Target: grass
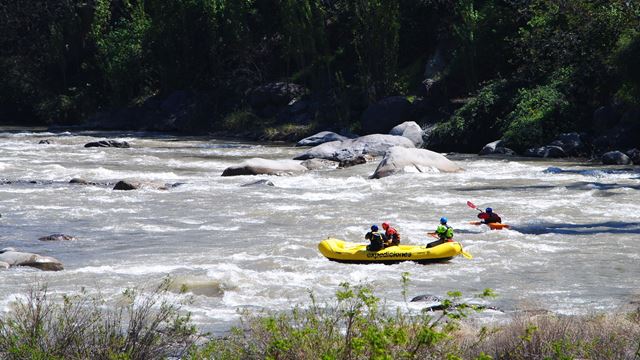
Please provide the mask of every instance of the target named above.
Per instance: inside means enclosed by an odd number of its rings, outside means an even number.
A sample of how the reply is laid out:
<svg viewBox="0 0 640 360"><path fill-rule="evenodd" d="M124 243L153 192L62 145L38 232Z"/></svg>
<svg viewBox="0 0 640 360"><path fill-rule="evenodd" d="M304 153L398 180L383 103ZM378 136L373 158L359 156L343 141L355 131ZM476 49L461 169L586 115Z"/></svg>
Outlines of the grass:
<svg viewBox="0 0 640 360"><path fill-rule="evenodd" d="M521 313L506 324L479 326L467 317L480 308L461 302L462 293L451 291L443 302L445 310L441 312L414 310L407 306L391 309L365 285L341 284L332 300L319 303L311 291L309 303L286 312L243 312L240 326L232 329L222 338L199 333L179 304L170 304L165 296L171 284L169 279L144 296L140 290L126 290L122 295L122 301L108 306L102 301L83 292L76 296L53 299L46 287L37 287L13 305L15 310L0 317L0 359L96 359L120 360L139 359L297 359L448 359L517 359L640 359L640 310L615 314L597 314L586 316L528 315ZM409 280L408 273L404 273L401 280L403 297L406 304ZM486 289L479 297L494 297L493 291Z"/></svg>

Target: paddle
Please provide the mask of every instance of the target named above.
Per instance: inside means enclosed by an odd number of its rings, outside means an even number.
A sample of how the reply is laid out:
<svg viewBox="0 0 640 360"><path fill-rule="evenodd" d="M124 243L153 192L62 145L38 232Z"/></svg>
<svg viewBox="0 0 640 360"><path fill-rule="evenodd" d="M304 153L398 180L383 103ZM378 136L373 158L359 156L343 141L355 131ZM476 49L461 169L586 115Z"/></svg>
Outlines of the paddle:
<svg viewBox="0 0 640 360"><path fill-rule="evenodd" d="M480 212L485 212L483 211L476 206L476 205L469 201L467 201L467 205L471 208L478 210Z"/></svg>

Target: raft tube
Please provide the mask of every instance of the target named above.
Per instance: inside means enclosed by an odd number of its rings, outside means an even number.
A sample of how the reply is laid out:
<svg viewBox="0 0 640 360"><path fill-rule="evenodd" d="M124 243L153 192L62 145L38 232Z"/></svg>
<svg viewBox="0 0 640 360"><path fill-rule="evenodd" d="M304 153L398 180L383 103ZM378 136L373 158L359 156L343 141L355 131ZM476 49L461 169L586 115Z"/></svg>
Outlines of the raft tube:
<svg viewBox="0 0 640 360"><path fill-rule="evenodd" d="M379 251L366 251L366 244L359 244L347 242L336 238L328 238L321 241L318 246L320 252L330 260L343 263L362 264L393 264L405 261L413 261L421 264L447 261L462 253L462 247L460 243L456 242L447 242L431 248L427 248L423 245L402 245L388 247Z"/></svg>

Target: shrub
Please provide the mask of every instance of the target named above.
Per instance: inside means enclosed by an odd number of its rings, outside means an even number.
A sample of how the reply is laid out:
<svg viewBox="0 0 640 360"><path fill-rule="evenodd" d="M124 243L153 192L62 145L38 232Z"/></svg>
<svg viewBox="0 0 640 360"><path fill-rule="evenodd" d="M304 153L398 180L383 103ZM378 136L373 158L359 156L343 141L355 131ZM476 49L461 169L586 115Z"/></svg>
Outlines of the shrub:
<svg viewBox="0 0 640 360"><path fill-rule="evenodd" d="M170 284L170 280L166 280L146 296L141 295L139 290L129 289L122 294L122 301L112 307L105 307L105 302L84 292L73 296L63 295L61 299L54 298L45 286L33 288L23 300L18 300L14 306L14 311L0 319L0 358L9 359L159 359L171 356L182 356L195 340L195 329L190 323L190 315L181 315L180 306L169 303L164 297Z"/></svg>
<svg viewBox="0 0 640 360"><path fill-rule="evenodd" d="M496 140L500 135L500 127L501 119L508 111L513 90L515 84L501 79L487 84L478 91L476 95L460 108L454 114L449 120L438 125L434 131L430 140L430 148L443 151L456 151L477 152L488 142Z"/></svg>
<svg viewBox="0 0 640 360"><path fill-rule="evenodd" d="M316 301L314 294L310 295L311 302L307 308L296 307L289 313L243 314L243 327L235 329L229 336L221 339L214 339L204 347L193 351L190 355L191 359L342 359L441 359L449 357L453 359L458 351L451 337L458 328L458 321L477 309L466 304L457 304L461 296L460 292L450 292L443 302L445 310L441 313L435 313L424 310L417 313L407 309L388 309L368 286L353 286L344 282L336 293L334 301L321 306ZM405 272L403 279L403 297L409 280Z"/></svg>
<svg viewBox="0 0 640 360"><path fill-rule="evenodd" d="M569 103L561 92L556 89L553 85L546 85L536 87L532 89L523 89L519 90L516 100L515 108L506 118L507 127L504 135L504 139L510 147L518 151L522 151L528 147L542 145L551 140L555 135L564 130L568 130L564 125L562 117L569 107Z"/></svg>

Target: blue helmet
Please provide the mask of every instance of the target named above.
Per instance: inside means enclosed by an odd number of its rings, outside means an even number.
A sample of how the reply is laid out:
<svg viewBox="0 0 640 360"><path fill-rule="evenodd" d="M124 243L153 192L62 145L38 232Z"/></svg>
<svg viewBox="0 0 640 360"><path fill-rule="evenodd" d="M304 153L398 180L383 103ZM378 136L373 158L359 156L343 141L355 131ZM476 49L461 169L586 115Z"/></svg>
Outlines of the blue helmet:
<svg viewBox="0 0 640 360"><path fill-rule="evenodd" d="M492 211L492 208L488 207L490 208L486 208L485 211L488 213L492 213L493 209Z"/></svg>
<svg viewBox="0 0 640 360"><path fill-rule="evenodd" d="M371 226L371 231L378 231L378 226L374 224L374 225Z"/></svg>
<svg viewBox="0 0 640 360"><path fill-rule="evenodd" d="M446 217L441 217L440 222L442 224L446 224L448 220Z"/></svg>

